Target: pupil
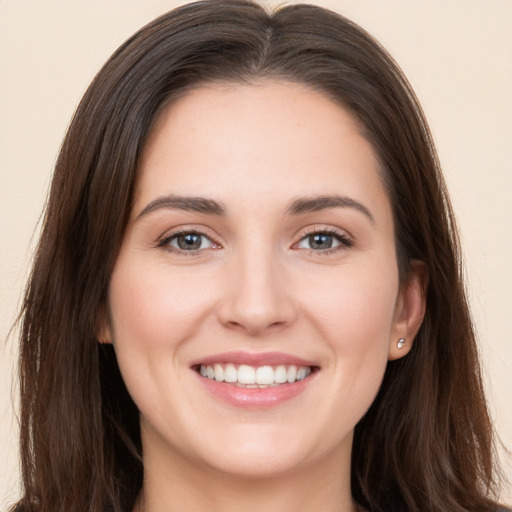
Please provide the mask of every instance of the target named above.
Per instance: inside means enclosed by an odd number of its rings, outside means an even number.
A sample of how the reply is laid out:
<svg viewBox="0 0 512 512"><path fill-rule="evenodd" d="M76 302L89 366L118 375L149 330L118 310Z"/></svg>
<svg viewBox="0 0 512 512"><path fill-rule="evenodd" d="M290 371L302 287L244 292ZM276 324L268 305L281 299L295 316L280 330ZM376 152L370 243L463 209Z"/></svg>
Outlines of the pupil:
<svg viewBox="0 0 512 512"><path fill-rule="evenodd" d="M185 234L187 235L182 235L178 237L178 245L180 249L187 250L195 250L200 248L201 244L201 235L197 234Z"/></svg>
<svg viewBox="0 0 512 512"><path fill-rule="evenodd" d="M317 233L309 236L310 247L314 249L328 249L332 247L332 236L327 234L321 234Z"/></svg>

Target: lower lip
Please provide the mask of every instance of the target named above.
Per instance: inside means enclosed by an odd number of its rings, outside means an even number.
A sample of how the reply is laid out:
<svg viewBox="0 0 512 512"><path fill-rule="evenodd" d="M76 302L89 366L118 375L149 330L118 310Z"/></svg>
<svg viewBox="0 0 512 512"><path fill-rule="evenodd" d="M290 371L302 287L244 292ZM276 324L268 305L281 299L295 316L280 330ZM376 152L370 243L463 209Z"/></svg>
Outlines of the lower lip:
<svg viewBox="0 0 512 512"><path fill-rule="evenodd" d="M196 372L203 385L214 395L231 405L244 408L265 408L275 406L292 399L301 394L315 379L316 371L303 380L272 387L264 388L250 388L240 387L233 384L217 381L203 377Z"/></svg>

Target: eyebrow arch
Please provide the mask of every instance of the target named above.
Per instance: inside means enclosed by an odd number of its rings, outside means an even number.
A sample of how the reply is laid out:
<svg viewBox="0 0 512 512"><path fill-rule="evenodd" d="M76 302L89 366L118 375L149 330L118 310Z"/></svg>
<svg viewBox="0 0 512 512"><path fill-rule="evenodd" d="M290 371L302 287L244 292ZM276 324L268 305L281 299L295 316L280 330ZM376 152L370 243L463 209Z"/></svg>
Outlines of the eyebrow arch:
<svg viewBox="0 0 512 512"><path fill-rule="evenodd" d="M349 197L336 195L327 195L329 196L306 197L293 200L287 210L288 214L296 215L309 212L321 211L322 210L334 208L353 208L364 214L375 225L375 220L368 208L359 202Z"/></svg>
<svg viewBox="0 0 512 512"><path fill-rule="evenodd" d="M149 203L145 207L137 217L137 220L158 209L166 209L190 211L211 215L224 216L226 212L225 207L221 203L211 199L199 197L183 196L170 194L168 195L159 197Z"/></svg>

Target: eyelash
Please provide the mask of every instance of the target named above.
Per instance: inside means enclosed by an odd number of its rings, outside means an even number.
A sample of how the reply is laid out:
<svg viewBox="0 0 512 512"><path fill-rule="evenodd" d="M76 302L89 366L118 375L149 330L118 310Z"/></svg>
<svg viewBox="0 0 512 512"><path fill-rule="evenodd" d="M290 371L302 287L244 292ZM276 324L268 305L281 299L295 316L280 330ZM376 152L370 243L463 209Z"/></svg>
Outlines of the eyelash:
<svg viewBox="0 0 512 512"><path fill-rule="evenodd" d="M188 250L184 250L174 247L170 245L172 241L176 239L180 236L187 235L197 235L202 237L210 241L213 246L219 246L221 245L217 242L209 235L196 228L194 229L187 229L183 228L173 232L169 234L163 238L158 242L157 246L162 248L168 251L179 255L188 256L193 256L199 254L203 249Z"/></svg>
<svg viewBox="0 0 512 512"><path fill-rule="evenodd" d="M333 237L340 245L324 249L308 249L309 254L315 256L335 253L341 250L354 246L354 240L345 233L336 229L330 228L309 228L303 235L292 247L297 250L300 249L299 244L313 235L325 235ZM197 235L206 238L212 244L213 248L220 247L220 244L209 235L198 229L187 229L183 228L173 232L163 238L158 242L157 246L176 254L186 256L193 256L198 254L205 249L183 250L170 245L172 241L183 235Z"/></svg>
<svg viewBox="0 0 512 512"><path fill-rule="evenodd" d="M344 232L333 228L320 228L314 227L308 229L298 242L293 245L296 247L302 242L313 235L324 235L331 236L339 242L338 246L325 249L309 249L309 254L313 256L336 254L339 251L352 247L355 243L353 239Z"/></svg>

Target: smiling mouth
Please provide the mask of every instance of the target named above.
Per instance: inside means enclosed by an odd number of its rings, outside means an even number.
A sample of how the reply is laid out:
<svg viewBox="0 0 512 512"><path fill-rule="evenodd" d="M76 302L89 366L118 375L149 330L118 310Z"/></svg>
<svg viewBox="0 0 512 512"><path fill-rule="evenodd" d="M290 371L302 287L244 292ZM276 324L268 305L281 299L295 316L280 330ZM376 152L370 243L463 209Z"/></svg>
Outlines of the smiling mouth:
<svg viewBox="0 0 512 512"><path fill-rule="evenodd" d="M240 365L215 363L198 365L194 368L201 376L209 380L231 384L238 387L249 388L264 388L277 387L301 381L309 377L318 367L291 365L280 365L274 366L266 365L256 367L242 364Z"/></svg>

